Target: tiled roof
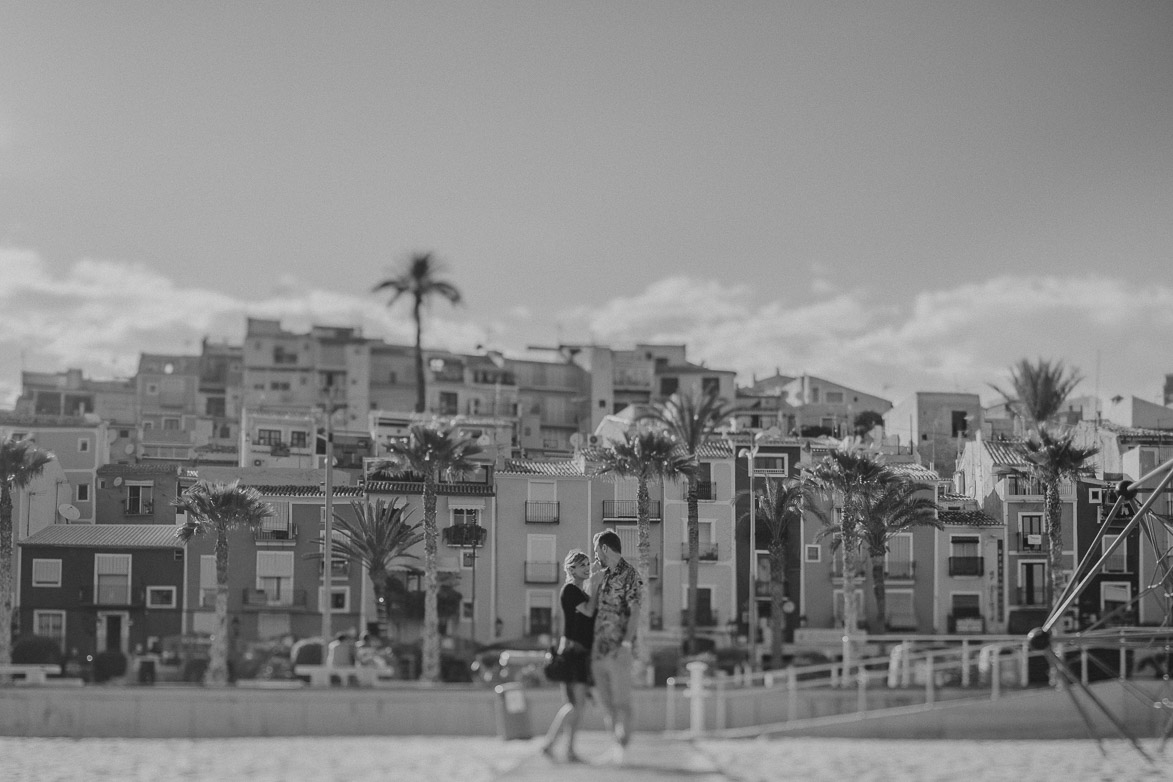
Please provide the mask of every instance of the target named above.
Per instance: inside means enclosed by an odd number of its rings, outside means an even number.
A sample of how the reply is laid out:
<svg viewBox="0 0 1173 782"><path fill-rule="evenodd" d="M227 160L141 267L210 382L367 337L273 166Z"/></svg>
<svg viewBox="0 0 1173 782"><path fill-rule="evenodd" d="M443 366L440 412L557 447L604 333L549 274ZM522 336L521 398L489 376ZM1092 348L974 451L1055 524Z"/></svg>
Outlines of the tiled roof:
<svg viewBox="0 0 1173 782"><path fill-rule="evenodd" d="M935 471L922 465L911 463L900 463L896 464L887 465L889 470L904 477L920 481L929 482L935 482L941 479L939 474Z"/></svg>
<svg viewBox="0 0 1173 782"><path fill-rule="evenodd" d="M181 548L182 544L176 537L176 527L172 525L136 524L55 524L41 530L19 544L26 546L47 546L101 548L163 548L168 549Z"/></svg>
<svg viewBox="0 0 1173 782"><path fill-rule="evenodd" d="M1000 522L981 509L971 510L939 510L938 519L945 525L982 527L1002 526Z"/></svg>
<svg viewBox="0 0 1173 782"><path fill-rule="evenodd" d="M178 475L179 467L175 464L142 462L137 464L106 464L97 468L97 474L101 476L124 476L149 473L153 474Z"/></svg>
<svg viewBox="0 0 1173 782"><path fill-rule="evenodd" d="M325 497L324 486L289 485L249 485L249 488L253 488L266 497ZM332 495L342 497L361 497L363 493L361 486L342 485L332 487Z"/></svg>
<svg viewBox="0 0 1173 782"><path fill-rule="evenodd" d="M369 481L358 488L365 486L367 493L390 494L420 494L423 490L423 482L383 481ZM493 484L440 483L437 488L438 495L491 496L495 493Z"/></svg>
<svg viewBox="0 0 1173 782"><path fill-rule="evenodd" d="M1028 463L1025 457L1025 450L1021 441L999 441L983 440L983 445L993 461L994 465L1019 466L1026 466Z"/></svg>
<svg viewBox="0 0 1173 782"><path fill-rule="evenodd" d="M938 496L938 501L942 503L949 502L971 502L975 499L965 495L955 494L951 492L947 492L941 491Z"/></svg>
<svg viewBox="0 0 1173 782"><path fill-rule="evenodd" d="M710 440L701 446L697 453L698 457L703 458L717 459L728 458L732 456L732 449L727 442L720 440Z"/></svg>
<svg viewBox="0 0 1173 782"><path fill-rule="evenodd" d="M500 473L532 475L541 475L563 477L584 477L585 473L581 464L573 460L542 460L520 459L507 459Z"/></svg>

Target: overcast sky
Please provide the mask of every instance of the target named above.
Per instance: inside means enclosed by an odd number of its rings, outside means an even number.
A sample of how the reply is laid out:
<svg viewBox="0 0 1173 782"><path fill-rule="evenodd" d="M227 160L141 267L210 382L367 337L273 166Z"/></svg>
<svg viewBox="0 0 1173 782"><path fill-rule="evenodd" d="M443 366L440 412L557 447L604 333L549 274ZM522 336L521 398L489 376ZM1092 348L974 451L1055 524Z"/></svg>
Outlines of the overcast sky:
<svg viewBox="0 0 1173 782"><path fill-rule="evenodd" d="M527 345L593 341L623 347L638 341L687 342L692 359L753 376L810 372L898 401L915 390L965 390L984 395L1019 357L1059 357L1083 370L1086 393L1135 395L1156 402L1173 360L1173 3L1161 1L691 2L28 2L0 1L0 406L15 400L21 368L55 371L78 365L96 378L132 374L140 351L197 353L202 335L241 341L247 315L278 318L295 330L316 323L362 326L367 336L410 342L409 309L389 309L369 289L412 251L435 251L468 301L458 310L439 304L429 314L425 345L471 352L480 343L520 356Z"/></svg>

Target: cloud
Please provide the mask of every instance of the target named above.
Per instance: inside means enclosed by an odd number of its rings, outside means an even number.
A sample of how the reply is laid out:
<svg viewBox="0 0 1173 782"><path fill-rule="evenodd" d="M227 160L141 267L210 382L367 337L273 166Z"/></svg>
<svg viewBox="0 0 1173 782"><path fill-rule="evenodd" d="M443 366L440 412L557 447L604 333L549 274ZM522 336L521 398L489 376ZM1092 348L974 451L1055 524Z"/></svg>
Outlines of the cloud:
<svg viewBox="0 0 1173 782"><path fill-rule="evenodd" d="M743 384L755 375L812 373L896 401L915 391L967 391L993 400L990 384L1005 382L1006 368L1022 357L1060 358L1084 371L1082 393L1119 394L1158 400L1164 374L1173 370L1167 346L1173 342L1173 288L1102 277L1003 276L949 288L921 291L898 303L876 301L866 290L828 292L796 303L768 301L748 285L674 275L593 306L561 310L555 301L551 313L508 311L509 317L473 322L467 310L437 307L428 314L426 344L469 353L480 343L519 353L523 345L549 341L549 334L521 332L553 317L600 343L621 347L640 342L686 343L691 360L737 371ZM0 248L0 405L11 405L20 387L19 366L53 372L77 366L93 377L129 376L134 373L140 352L197 354L203 336L241 342L247 317L279 319L288 330L306 330L312 323L359 326L369 336L407 345L415 338L406 307L389 310L380 299L307 288L293 279L281 279L267 297L246 300L211 288L184 288L145 265L83 258L63 271L51 269L34 251Z"/></svg>

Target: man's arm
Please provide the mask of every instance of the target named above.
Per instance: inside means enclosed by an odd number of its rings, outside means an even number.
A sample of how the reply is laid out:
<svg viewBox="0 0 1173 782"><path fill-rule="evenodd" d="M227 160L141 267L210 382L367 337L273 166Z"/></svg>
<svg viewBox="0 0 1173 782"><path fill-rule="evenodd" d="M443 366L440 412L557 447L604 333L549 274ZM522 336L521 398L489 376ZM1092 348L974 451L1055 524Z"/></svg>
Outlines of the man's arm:
<svg viewBox="0 0 1173 782"><path fill-rule="evenodd" d="M629 607L630 613L622 644L628 646L632 645L638 629L641 606L639 602L630 602Z"/></svg>

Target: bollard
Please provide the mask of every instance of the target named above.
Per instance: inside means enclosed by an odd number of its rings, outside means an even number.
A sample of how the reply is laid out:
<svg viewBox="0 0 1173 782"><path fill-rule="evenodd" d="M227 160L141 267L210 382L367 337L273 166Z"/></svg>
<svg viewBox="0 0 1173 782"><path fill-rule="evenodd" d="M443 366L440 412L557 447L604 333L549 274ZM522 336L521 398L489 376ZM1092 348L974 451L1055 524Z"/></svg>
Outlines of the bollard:
<svg viewBox="0 0 1173 782"><path fill-rule="evenodd" d="M1126 679L1126 672L1127 660L1125 642L1125 635L1122 629L1119 634L1120 638L1119 667L1119 674L1118 678L1121 682Z"/></svg>
<svg viewBox="0 0 1173 782"><path fill-rule="evenodd" d="M506 683L495 687L495 692L498 696L496 706L498 734L503 740L524 739L532 739L532 732L528 705L523 686L517 683Z"/></svg>
<svg viewBox="0 0 1173 782"><path fill-rule="evenodd" d="M961 683L962 687L969 687L971 684L971 672L970 668L971 662L969 641L967 639L962 641L962 678Z"/></svg>
<svg viewBox="0 0 1173 782"><path fill-rule="evenodd" d="M1020 655L1020 686L1026 689L1029 685L1029 657L1030 651L1028 642L1024 641L1021 646Z"/></svg>
<svg viewBox="0 0 1173 782"><path fill-rule="evenodd" d="M991 666L992 674L991 682L992 686L991 693L991 700L998 700L1000 696L1002 660L1001 661L1000 649L995 647Z"/></svg>
<svg viewBox="0 0 1173 782"><path fill-rule="evenodd" d="M1081 682L1086 686L1089 682L1089 674L1088 669L1089 659L1088 648L1083 646L1080 653L1081 665Z"/></svg>
<svg viewBox="0 0 1173 782"><path fill-rule="evenodd" d="M934 703L935 699L935 680L934 657L931 651L926 656L926 705L930 705Z"/></svg>
<svg viewBox="0 0 1173 782"><path fill-rule="evenodd" d="M716 729L720 730L726 727L726 690L725 676L724 672L718 671L715 680L715 690L716 706L715 725Z"/></svg>
<svg viewBox="0 0 1173 782"><path fill-rule="evenodd" d="M666 731L671 731L675 730L676 702L676 689L677 681L675 677L669 677L666 682L666 718L665 727Z"/></svg>
<svg viewBox="0 0 1173 782"><path fill-rule="evenodd" d="M787 686L788 690L788 721L794 721L797 717L797 677L793 664L788 670Z"/></svg>
<svg viewBox="0 0 1173 782"><path fill-rule="evenodd" d="M704 675L707 665L701 661L694 661L687 664L689 675L688 691L686 697L691 698L690 709L690 732L697 737L704 733Z"/></svg>
<svg viewBox="0 0 1173 782"><path fill-rule="evenodd" d="M864 714L867 710L867 688L868 674L865 666L861 665L858 672L857 681L857 710L860 715Z"/></svg>

